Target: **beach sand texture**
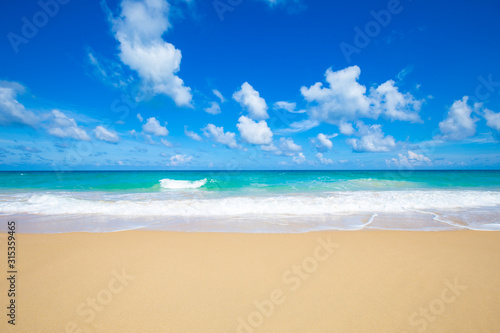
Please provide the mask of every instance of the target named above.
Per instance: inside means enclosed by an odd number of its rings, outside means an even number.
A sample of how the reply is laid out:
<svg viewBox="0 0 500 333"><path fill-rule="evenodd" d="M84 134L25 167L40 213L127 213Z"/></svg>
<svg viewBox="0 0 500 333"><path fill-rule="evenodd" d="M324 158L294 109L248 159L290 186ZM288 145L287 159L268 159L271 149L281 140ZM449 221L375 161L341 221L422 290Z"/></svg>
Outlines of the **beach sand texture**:
<svg viewBox="0 0 500 333"><path fill-rule="evenodd" d="M348 231L289 234L188 233L153 231L127 231L110 233L18 234L18 267L15 327L7 324L6 296L9 285L4 277L0 283L3 314L0 326L2 332L306 332L500 332L500 232L470 231L420 232L386 231ZM2 252L6 253L6 234L0 234ZM6 274L6 260L1 260L1 271Z"/></svg>

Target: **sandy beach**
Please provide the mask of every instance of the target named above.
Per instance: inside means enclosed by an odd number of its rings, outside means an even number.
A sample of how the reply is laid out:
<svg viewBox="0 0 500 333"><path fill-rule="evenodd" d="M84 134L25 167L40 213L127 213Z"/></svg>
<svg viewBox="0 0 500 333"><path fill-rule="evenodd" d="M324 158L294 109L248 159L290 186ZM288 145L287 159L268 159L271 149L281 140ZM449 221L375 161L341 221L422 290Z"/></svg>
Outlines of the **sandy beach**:
<svg viewBox="0 0 500 333"><path fill-rule="evenodd" d="M16 282L16 326L7 324L6 294L10 284L4 277L0 283L4 313L0 326L2 332L310 332L499 332L500 326L500 233L467 231L423 232L382 231L322 232L291 234L183 233L151 231L127 231L111 233L18 234L18 271ZM1 234L0 239L4 254L6 250L6 234ZM6 272L6 260L2 260L1 271Z"/></svg>

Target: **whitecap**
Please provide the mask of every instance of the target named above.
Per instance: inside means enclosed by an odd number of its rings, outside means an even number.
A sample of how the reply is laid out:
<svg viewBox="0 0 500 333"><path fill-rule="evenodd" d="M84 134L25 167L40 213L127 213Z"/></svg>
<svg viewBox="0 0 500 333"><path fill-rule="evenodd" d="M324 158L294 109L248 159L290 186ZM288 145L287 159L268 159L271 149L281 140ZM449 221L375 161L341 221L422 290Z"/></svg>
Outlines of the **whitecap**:
<svg viewBox="0 0 500 333"><path fill-rule="evenodd" d="M207 180L206 178L204 179L194 181L184 180L177 180L171 179L165 178L167 179L162 179L160 180L160 184L161 188L168 189L193 189L200 188L206 184Z"/></svg>

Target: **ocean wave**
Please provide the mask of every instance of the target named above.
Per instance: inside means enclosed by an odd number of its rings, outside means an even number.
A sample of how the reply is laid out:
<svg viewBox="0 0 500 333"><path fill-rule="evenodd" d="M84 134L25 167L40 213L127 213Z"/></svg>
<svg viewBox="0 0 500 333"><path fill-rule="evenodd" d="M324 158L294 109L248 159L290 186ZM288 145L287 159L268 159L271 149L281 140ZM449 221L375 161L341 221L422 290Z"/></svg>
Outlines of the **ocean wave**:
<svg viewBox="0 0 500 333"><path fill-rule="evenodd" d="M160 180L160 184L161 188L168 189L195 189L200 188L206 184L207 180L206 178L204 179L194 181L184 180L177 180L165 178Z"/></svg>
<svg viewBox="0 0 500 333"><path fill-rule="evenodd" d="M357 191L333 192L319 196L301 195L213 197L209 193L193 198L163 198L157 195L140 194L136 197L132 195L120 196L95 195L90 197L75 193L55 193L14 195L16 196L2 195L0 202L0 213L13 214L98 214L120 216L186 216L197 217L218 216L233 217L255 215L266 215L270 217L274 215L299 216L315 216L333 214L386 213L402 213L412 211L452 210L465 211L476 208L500 208L500 191L419 191ZM198 188L204 185L206 180L192 182L184 181L167 182L167 188Z"/></svg>
<svg viewBox="0 0 500 333"><path fill-rule="evenodd" d="M420 184L408 181L396 180L381 179L363 178L356 179L340 180L326 183L331 189L342 190L383 190L415 188Z"/></svg>

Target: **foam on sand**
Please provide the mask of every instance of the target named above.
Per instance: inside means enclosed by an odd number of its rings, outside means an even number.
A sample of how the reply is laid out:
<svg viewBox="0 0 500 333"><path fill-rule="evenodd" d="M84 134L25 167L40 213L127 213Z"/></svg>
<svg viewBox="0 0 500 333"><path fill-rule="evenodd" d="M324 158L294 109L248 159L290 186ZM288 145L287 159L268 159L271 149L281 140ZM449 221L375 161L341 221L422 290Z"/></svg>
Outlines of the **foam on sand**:
<svg viewBox="0 0 500 333"><path fill-rule="evenodd" d="M379 229L434 230L464 228L486 230L498 230L498 210L500 206L500 191L471 191L467 190L453 191L431 190L379 191L350 191L332 192L315 195L300 193L294 195L232 196L209 191L187 191L183 189L198 189L206 183L206 179L194 181L183 181L164 179L162 185L170 192L115 194L96 192L56 192L13 194L0 194L0 214L15 216L21 214L44 216L49 220L55 216L59 216L58 220L78 220L78 226L87 231L102 230L100 223L90 223L90 216L106 216L108 220L134 220L133 226L149 227L151 223L162 224L164 229L172 230L172 225L181 221L185 226L192 225L195 232L201 223L205 229L219 222L221 230L243 230L247 232L261 232L263 223L269 223L265 231L296 232L293 228L287 231L287 226L291 227L301 225L300 231L310 230L375 228ZM121 230L130 228L127 224L118 222L112 229ZM136 224L147 219L150 223Z"/></svg>

